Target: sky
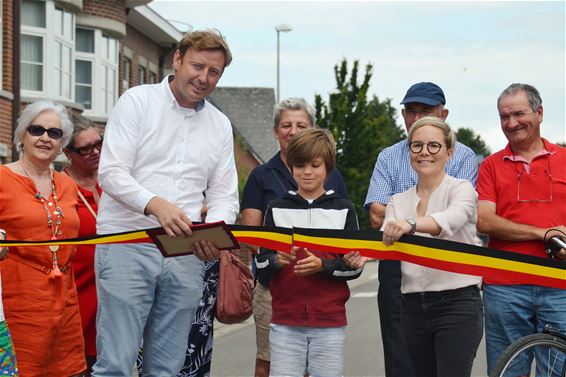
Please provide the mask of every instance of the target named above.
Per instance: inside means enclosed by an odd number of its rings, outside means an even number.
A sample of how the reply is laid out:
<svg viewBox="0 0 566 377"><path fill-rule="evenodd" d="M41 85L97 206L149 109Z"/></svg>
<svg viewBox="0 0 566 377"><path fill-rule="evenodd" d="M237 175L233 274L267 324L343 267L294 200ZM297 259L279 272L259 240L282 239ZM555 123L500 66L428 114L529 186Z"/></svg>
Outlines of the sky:
<svg viewBox="0 0 566 377"><path fill-rule="evenodd" d="M217 28L226 38L235 59L223 74L219 86L255 87L276 87L277 36L275 25L287 24L293 31L280 34L280 97L303 97L312 104L316 93L326 99L335 89L334 66L345 58L350 64L357 59L361 66L374 65L369 93L381 99L390 98L398 111L398 124L403 125L399 105L409 87L416 82L432 81L444 89L449 110L448 123L455 129L467 126L479 134L493 152L503 148L507 143L500 127L496 103L498 95L511 83L520 82L534 85L540 92L543 100L544 116L540 134L552 142L566 142L565 17L566 1L447 1L441 2L419 1L285 1L281 2L263 1L184 1L154 0L148 5L181 30L186 30L188 24L194 29Z"/></svg>

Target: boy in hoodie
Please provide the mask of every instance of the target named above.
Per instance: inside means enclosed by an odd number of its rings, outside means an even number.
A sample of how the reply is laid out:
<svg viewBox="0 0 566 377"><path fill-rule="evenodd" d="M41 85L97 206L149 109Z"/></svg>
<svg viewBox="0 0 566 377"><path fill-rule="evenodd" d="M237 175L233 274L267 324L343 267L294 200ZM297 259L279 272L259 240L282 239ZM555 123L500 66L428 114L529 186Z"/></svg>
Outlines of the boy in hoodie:
<svg viewBox="0 0 566 377"><path fill-rule="evenodd" d="M367 259L355 251L345 255L325 253L294 246L290 253L271 250L262 248L257 258L258 273L270 275L269 288L273 298L272 303L273 313L270 328L271 376L302 376L307 372L311 377L326 376L342 376L346 315L345 305L350 293L346 281L359 277ZM271 201L265 216L264 225L288 228L296 227L309 228L358 230L358 224L355 208L351 202L340 197L331 190L325 192L324 183L329 173L335 167L335 142L328 130L313 128L301 132L290 141L287 151L287 162L299 187L296 192L290 191L281 198Z"/></svg>

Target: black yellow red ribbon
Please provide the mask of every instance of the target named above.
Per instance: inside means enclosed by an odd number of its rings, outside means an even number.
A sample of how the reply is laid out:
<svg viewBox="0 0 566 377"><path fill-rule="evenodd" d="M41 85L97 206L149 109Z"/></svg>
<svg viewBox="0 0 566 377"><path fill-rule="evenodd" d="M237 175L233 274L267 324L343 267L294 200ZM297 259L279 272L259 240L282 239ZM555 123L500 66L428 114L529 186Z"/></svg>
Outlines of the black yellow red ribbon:
<svg viewBox="0 0 566 377"><path fill-rule="evenodd" d="M255 227L236 225L229 225L225 227L237 241L280 251L289 251L293 245L326 252L331 252L344 254L355 249L365 256L377 259L400 260L447 271L500 279L505 278L517 282L566 289L566 262L531 256L432 238L406 235L391 246L387 246L381 241L382 233L377 231L357 231L295 228L291 229L274 227ZM12 240L0 241L0 246L77 245L89 245L113 243L129 243L152 242L151 234L156 228L137 231L60 240L38 241L18 241Z"/></svg>

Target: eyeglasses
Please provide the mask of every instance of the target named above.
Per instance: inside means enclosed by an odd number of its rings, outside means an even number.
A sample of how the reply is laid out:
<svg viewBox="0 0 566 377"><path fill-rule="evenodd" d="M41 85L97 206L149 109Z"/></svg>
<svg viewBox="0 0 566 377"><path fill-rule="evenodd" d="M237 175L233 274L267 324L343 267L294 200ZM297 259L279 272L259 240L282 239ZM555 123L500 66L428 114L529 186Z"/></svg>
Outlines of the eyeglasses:
<svg viewBox="0 0 566 377"><path fill-rule="evenodd" d="M48 136L48 137L55 140L60 139L63 135L63 130L59 128L49 128L47 129L40 125L30 125L27 129L27 131L33 136L37 136L35 137L42 136L46 131Z"/></svg>
<svg viewBox="0 0 566 377"><path fill-rule="evenodd" d="M443 145L437 142L423 143L418 141L414 141L409 144L409 147L410 151L416 154L420 153L423 149L424 145L426 145L427 149L427 151L431 154L437 154L440 150L442 146Z"/></svg>
<svg viewBox="0 0 566 377"><path fill-rule="evenodd" d="M552 202L552 176L550 168L550 154L547 155L547 159L548 169L544 171L544 176L541 174L528 174L524 171L519 171L516 166L517 162L513 152L514 165L517 176L517 202Z"/></svg>
<svg viewBox="0 0 566 377"><path fill-rule="evenodd" d="M85 156L89 155L93 152L95 148L100 152L103 144L103 138L101 137L98 141L93 144L88 145L81 147L76 147L72 146L66 147L70 150L83 156Z"/></svg>

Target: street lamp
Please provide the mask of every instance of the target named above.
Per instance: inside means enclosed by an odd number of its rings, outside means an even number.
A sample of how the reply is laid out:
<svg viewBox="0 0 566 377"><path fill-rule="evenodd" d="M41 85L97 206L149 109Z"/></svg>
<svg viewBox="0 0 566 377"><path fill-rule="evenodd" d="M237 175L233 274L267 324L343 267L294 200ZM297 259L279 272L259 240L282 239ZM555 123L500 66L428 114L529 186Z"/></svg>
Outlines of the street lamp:
<svg viewBox="0 0 566 377"><path fill-rule="evenodd" d="M275 29L277 33L277 71L276 94L276 102L279 102L280 94L280 33L283 32L288 32L293 31L291 27L285 24L281 24L277 26L276 25Z"/></svg>

